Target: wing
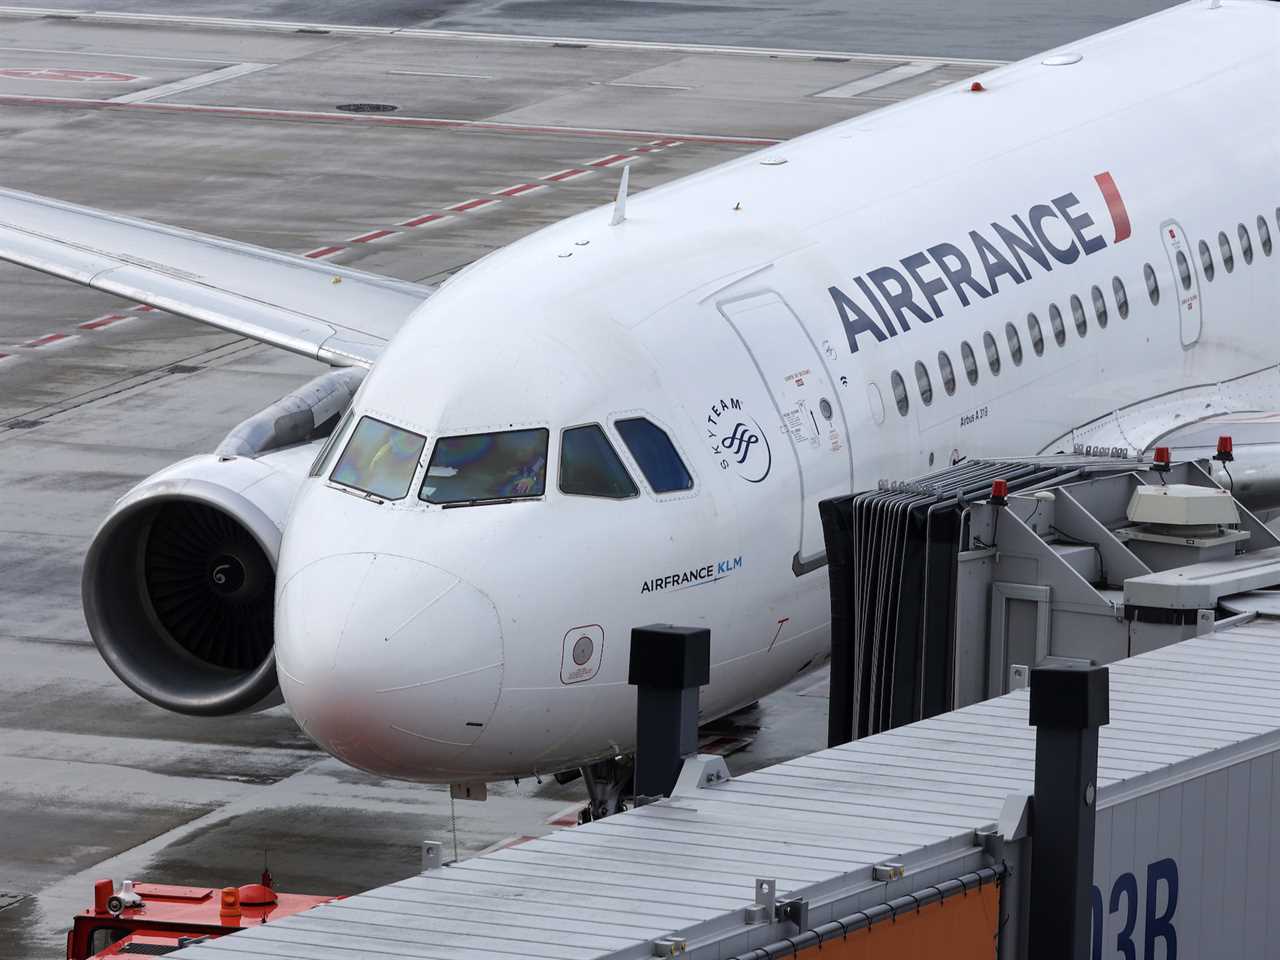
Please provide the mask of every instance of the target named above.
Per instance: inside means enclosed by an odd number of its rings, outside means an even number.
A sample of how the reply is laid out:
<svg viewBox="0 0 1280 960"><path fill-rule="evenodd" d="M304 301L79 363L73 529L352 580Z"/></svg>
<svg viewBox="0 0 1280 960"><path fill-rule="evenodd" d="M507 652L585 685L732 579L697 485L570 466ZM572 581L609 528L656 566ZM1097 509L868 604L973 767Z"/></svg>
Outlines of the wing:
<svg viewBox="0 0 1280 960"><path fill-rule="evenodd" d="M0 258L125 298L131 299L337 366L370 366L405 319L432 294L431 288L240 243L15 191L0 190Z"/></svg>

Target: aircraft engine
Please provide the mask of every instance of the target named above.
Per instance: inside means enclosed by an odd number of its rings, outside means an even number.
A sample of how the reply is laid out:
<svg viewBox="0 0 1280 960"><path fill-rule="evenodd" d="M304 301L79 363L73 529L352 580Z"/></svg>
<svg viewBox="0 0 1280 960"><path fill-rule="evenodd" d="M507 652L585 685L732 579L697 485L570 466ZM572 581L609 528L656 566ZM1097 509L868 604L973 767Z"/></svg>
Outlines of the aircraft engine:
<svg viewBox="0 0 1280 960"><path fill-rule="evenodd" d="M99 529L87 553L82 580L83 607L91 635L110 668L136 693L158 705L183 714L215 716L265 709L283 702L278 686L273 649L275 570L289 505L321 443L351 400L364 372L344 370L318 377L235 428L214 454L193 457L166 468L139 484L118 501Z"/></svg>
<svg viewBox="0 0 1280 960"><path fill-rule="evenodd" d="M275 568L287 506L301 478L280 472L261 460L206 455L185 460L145 480L118 502L97 533L86 556L82 585L84 613L95 643L111 669L135 692L158 705L180 713L211 716L261 709L281 703L273 655L273 627Z"/></svg>

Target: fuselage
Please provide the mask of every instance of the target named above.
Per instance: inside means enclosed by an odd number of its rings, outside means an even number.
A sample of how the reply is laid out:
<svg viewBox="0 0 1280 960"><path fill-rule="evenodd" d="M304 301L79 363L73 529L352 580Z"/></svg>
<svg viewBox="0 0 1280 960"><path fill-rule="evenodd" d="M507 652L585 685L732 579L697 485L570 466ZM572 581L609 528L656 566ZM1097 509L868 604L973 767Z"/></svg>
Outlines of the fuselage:
<svg viewBox="0 0 1280 960"><path fill-rule="evenodd" d="M749 703L823 660L830 642L827 580L818 501L939 468L962 457L1034 454L1072 427L1142 398L1256 371L1280 359L1272 329L1280 293L1280 3L1193 3L983 76L980 91L963 84L853 120L631 198L619 225L606 207L568 219L490 255L452 279L406 324L367 378L317 475L303 484L287 524L278 573L276 653L283 693L305 730L335 755L357 766L406 779L449 781L553 772L629 750L634 742L634 699L627 681L631 628L658 621L711 628L713 666L701 709L710 718ZM400 430L411 479L376 496L335 478L340 458L363 417ZM517 433L523 472L503 493L445 504L435 495L470 465L444 467L434 451L494 443ZM624 469L612 487L566 482L565 462L602 435Z"/></svg>

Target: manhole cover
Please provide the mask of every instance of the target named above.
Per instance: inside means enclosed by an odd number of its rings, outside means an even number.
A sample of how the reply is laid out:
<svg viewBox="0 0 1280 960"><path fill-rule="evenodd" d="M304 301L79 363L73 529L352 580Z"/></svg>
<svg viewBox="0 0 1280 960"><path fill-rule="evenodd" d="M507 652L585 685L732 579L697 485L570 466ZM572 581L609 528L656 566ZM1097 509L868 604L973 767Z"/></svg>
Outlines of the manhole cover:
<svg viewBox="0 0 1280 960"><path fill-rule="evenodd" d="M399 108L395 105L382 103L350 103L336 105L337 110L356 113L382 113L395 111Z"/></svg>
<svg viewBox="0 0 1280 960"><path fill-rule="evenodd" d="M0 893L0 910L14 906L26 899L24 895L5 893Z"/></svg>

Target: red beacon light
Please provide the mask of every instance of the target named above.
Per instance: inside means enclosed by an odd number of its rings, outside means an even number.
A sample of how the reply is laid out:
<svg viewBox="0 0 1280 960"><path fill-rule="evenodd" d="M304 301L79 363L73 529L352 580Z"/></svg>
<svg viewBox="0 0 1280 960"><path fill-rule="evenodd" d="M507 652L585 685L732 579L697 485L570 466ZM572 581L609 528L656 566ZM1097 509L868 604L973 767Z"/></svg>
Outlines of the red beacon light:
<svg viewBox="0 0 1280 960"><path fill-rule="evenodd" d="M970 88L969 87L970 92L985 92L986 88L981 81L976 80L971 83Z"/></svg>
<svg viewBox="0 0 1280 960"><path fill-rule="evenodd" d="M1157 447L1154 452L1152 468L1161 474L1169 471L1171 467L1171 456L1169 447Z"/></svg>
<svg viewBox="0 0 1280 960"><path fill-rule="evenodd" d="M1227 435L1223 435L1218 438L1217 443L1216 453L1212 459L1222 463L1231 462L1234 460L1233 451L1233 441L1231 436Z"/></svg>
<svg viewBox="0 0 1280 960"><path fill-rule="evenodd" d="M991 494L990 499L991 503L997 506L1006 506L1008 495L1008 482L1004 479L994 479L991 485Z"/></svg>

